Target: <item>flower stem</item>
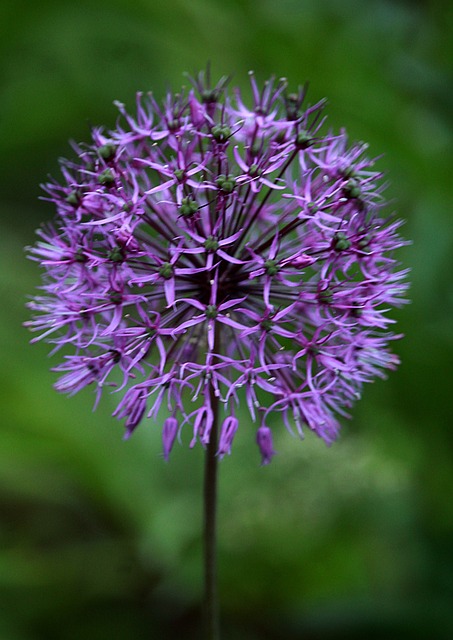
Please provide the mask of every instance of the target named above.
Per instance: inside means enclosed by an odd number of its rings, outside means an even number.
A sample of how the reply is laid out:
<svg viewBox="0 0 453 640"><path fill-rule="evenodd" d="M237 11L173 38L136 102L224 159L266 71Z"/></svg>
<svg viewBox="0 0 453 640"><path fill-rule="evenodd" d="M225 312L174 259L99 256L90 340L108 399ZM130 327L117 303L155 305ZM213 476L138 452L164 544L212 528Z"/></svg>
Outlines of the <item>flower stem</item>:
<svg viewBox="0 0 453 640"><path fill-rule="evenodd" d="M219 640L219 625L217 583L216 550L216 509L217 487L217 460L218 418L219 401L211 387L211 406L213 413L213 422L211 430L209 443L206 449L204 485L204 575L205 579L204 606L205 640Z"/></svg>

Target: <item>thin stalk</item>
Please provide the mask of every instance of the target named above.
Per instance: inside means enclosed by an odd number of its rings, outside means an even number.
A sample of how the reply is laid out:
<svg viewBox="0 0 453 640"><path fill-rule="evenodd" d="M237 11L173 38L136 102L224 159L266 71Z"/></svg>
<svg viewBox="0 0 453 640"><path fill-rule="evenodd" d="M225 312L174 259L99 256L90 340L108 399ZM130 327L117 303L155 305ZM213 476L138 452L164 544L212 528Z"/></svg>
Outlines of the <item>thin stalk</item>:
<svg viewBox="0 0 453 640"><path fill-rule="evenodd" d="M217 589L216 535L217 470L217 455L219 399L211 386L211 406L213 413L213 422L211 430L209 443L206 449L204 484L204 576L205 580L204 605L205 640L219 640L219 613Z"/></svg>

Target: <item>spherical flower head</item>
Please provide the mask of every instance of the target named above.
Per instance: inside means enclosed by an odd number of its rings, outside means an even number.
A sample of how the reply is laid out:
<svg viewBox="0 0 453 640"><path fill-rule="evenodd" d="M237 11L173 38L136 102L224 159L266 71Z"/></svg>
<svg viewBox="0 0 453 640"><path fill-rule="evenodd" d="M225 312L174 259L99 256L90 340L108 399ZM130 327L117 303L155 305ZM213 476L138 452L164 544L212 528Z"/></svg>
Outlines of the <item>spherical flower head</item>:
<svg viewBox="0 0 453 640"><path fill-rule="evenodd" d="M56 370L62 374L55 388L73 394L88 385L95 387L98 399L106 386L119 398L114 415L124 421L127 438L144 418L158 419L161 406L169 417L163 423L164 459L168 459L176 437L190 429L190 446L209 444L214 417L220 406L222 424L217 456L230 455L238 427L237 408L242 402L258 426L255 437L265 465L274 456L271 427L278 422L272 417L279 414L287 428L302 435L305 425L330 444L338 436L338 416L347 416L365 384L399 363L388 347L397 336L389 331L388 309L404 302L406 274L392 254L405 243L398 234L400 222L383 214L381 175L366 156L366 144L350 144L345 132L324 131L323 104L305 105L305 90L288 94L286 81L269 80L261 89L251 73L252 98L247 106L239 90L229 91L226 77L213 87L207 73L192 79L192 88L156 102L152 94L138 95L134 114L119 103L120 119L115 130L93 129L89 145L74 145L76 160L62 162L62 180L46 184L47 199L56 207L56 220L38 231L39 241L28 252L45 270L43 289L29 305L36 313L28 326L57 350L63 348L66 354Z"/></svg>

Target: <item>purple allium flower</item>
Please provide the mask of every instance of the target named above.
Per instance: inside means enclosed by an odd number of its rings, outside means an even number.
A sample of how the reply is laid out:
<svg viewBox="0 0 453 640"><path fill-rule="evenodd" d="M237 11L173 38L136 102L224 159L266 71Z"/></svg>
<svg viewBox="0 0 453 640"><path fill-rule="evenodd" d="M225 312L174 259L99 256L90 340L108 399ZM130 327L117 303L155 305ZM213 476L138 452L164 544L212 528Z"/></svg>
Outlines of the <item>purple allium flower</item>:
<svg viewBox="0 0 453 640"><path fill-rule="evenodd" d="M163 425L164 456L167 460L176 436L189 424L192 431L191 446L208 443L213 422L213 402L224 404L218 456L229 454L238 425L236 409L242 399L259 426L256 437L264 465L275 455L267 416L280 412L287 428L303 435L304 424L330 444L338 435L338 416L347 416L364 384L399 364L387 345L398 336L389 332L388 308L404 303L406 270L401 270L392 252L406 243L397 235L401 222L384 216L381 177L365 154L366 144L349 144L345 131L321 133L323 102L304 107L305 91L289 94L285 81L268 81L261 90L251 74L252 100L248 107L237 89L229 96L225 77L212 88L208 74L199 74L188 92L169 94L160 106L151 94L138 94L135 116L118 103L121 118L115 130L94 129L90 145L74 145L77 161L62 161L63 181L46 184L47 199L56 206L57 220L38 231L40 239L29 253L46 271L42 292L29 305L37 314L27 325L66 356L55 370L63 373L55 388L73 394L91 383L100 395L103 387L110 387L120 398L113 415L124 420L128 437L144 417L156 418L162 405L169 414Z"/></svg>
<svg viewBox="0 0 453 640"><path fill-rule="evenodd" d="M234 416L228 416L224 421L221 429L219 442L218 449L218 454L221 459L226 454L231 454L231 448L233 439L236 432L239 424L238 419Z"/></svg>
<svg viewBox="0 0 453 640"><path fill-rule="evenodd" d="M165 460L168 461L170 452L172 448L179 429L178 422L175 417L171 416L166 419L164 423L162 434L163 448L163 455Z"/></svg>
<svg viewBox="0 0 453 640"><path fill-rule="evenodd" d="M256 436L257 443L261 453L262 459L262 465L266 465L270 463L273 457L276 453L273 448L273 442L272 433L269 427L263 424L258 428Z"/></svg>

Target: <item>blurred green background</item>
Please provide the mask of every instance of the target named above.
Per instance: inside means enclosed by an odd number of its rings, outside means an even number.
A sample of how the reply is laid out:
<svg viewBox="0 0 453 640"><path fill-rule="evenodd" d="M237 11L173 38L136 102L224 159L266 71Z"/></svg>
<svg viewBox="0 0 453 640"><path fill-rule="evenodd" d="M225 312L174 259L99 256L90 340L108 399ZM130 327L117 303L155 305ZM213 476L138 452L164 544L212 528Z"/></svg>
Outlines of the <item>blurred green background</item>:
<svg viewBox="0 0 453 640"><path fill-rule="evenodd" d="M329 124L336 129L345 126L353 139L369 141L371 155L386 154L379 163L391 182L386 194L407 222L403 232L414 244L399 253L405 266L412 267L411 305L395 314L406 339L395 345L403 364L388 380L370 385L338 442L329 449L314 437L301 443L279 428L275 447L279 453L269 467L260 468L252 427L244 417L231 457L221 463L219 555L223 637L233 640L453 638L453 373L453 216L452 212L453 126L453 3L432 1L276 0L102 0L54 1L1 0L0 5L0 228L1 344L0 517L0 640L199 639L201 482L202 452L177 446L168 465L161 460L159 425L144 424L127 444L122 441L122 425L110 416L114 402L107 395L94 415L90 390L68 400L51 389L56 376L47 370L59 359L48 360L46 345L28 345L26 298L40 282L38 267L24 258L23 246L34 242L34 229L54 211L39 199L39 183L58 173L57 157L71 155L68 140L88 141L90 124L116 125L115 98L133 107L135 90L153 90L157 97L184 84L183 71L195 72L211 61L214 76L233 73L235 83L247 87L247 70L254 69L261 82L272 74L287 77L292 87L309 80L311 102L327 95Z"/></svg>

